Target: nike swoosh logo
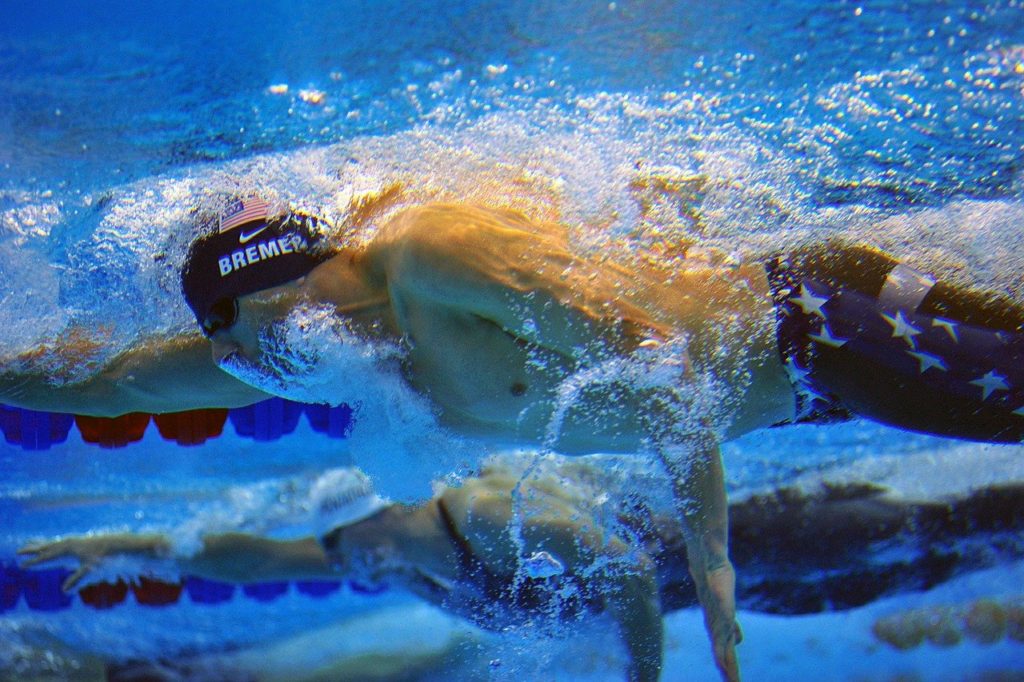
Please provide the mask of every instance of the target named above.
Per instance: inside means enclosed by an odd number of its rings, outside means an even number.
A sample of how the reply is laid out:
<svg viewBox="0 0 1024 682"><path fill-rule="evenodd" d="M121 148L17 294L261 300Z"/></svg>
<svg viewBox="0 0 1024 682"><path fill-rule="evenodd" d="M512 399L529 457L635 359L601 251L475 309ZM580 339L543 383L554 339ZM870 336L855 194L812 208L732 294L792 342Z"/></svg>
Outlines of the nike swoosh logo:
<svg viewBox="0 0 1024 682"><path fill-rule="evenodd" d="M254 238L267 229L268 229L269 225L265 225L250 233L241 232L239 236L239 243L244 244Z"/></svg>

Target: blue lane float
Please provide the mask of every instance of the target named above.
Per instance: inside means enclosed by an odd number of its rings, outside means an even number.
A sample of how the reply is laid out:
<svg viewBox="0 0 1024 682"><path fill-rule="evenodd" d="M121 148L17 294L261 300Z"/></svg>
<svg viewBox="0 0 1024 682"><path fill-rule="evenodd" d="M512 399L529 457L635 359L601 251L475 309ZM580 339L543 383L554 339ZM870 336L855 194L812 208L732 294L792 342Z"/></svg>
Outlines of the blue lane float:
<svg viewBox="0 0 1024 682"><path fill-rule="evenodd" d="M289 582L269 582L265 583L258 583L246 584L242 586L243 593L248 597L257 601L264 602L274 601L287 593L289 586Z"/></svg>
<svg viewBox="0 0 1024 682"><path fill-rule="evenodd" d="M304 407L301 404L275 397L246 407L229 410L229 418L239 436L253 439L260 442L267 442L277 440L283 436L292 433L296 428Z"/></svg>
<svg viewBox="0 0 1024 682"><path fill-rule="evenodd" d="M230 601L233 597L235 592L235 585L196 577L191 575L185 579L184 589L194 604L215 605Z"/></svg>
<svg viewBox="0 0 1024 682"><path fill-rule="evenodd" d="M366 583L356 580L349 580L348 585L353 592L364 595L375 595L383 593L388 589L388 585L385 583Z"/></svg>
<svg viewBox="0 0 1024 682"><path fill-rule="evenodd" d="M297 592L315 598L322 598L340 590L342 586L342 581L297 581L295 585Z"/></svg>
<svg viewBox="0 0 1024 682"><path fill-rule="evenodd" d="M19 445L26 450L47 450L53 445L65 442L71 429L74 419L73 415L37 411L0 405L0 426L6 442L13 445Z"/></svg>
<svg viewBox="0 0 1024 682"><path fill-rule="evenodd" d="M350 435L353 425L353 409L348 405L344 404L334 407L316 404L305 404L305 412L311 427L314 431L328 435L329 437L341 439L346 438Z"/></svg>
<svg viewBox="0 0 1024 682"><path fill-rule="evenodd" d="M15 566L4 564L0 564L0 613L14 608L17 603L22 591L21 584L21 571Z"/></svg>
<svg viewBox="0 0 1024 682"><path fill-rule="evenodd" d="M70 607L73 600L72 594L65 592L61 587L66 579L71 575L71 571L63 568L41 570L21 571L21 590L27 605L31 610L49 612L63 610Z"/></svg>

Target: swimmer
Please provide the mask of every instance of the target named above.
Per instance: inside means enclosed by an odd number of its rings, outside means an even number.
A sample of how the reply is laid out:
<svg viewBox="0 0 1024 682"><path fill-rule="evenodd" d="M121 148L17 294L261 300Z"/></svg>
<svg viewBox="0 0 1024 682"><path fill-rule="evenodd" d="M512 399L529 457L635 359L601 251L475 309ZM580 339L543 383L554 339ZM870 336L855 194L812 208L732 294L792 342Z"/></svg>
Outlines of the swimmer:
<svg viewBox="0 0 1024 682"><path fill-rule="evenodd" d="M628 654L628 680L657 680L661 666L663 639L658 583L654 563L644 550L634 550L626 539L604 529L585 499L567 492L564 477L523 480L518 509L514 509L512 492L522 481L520 472L499 467L489 469L457 488L447 488L424 505L411 506L387 503L372 492L367 478L354 469L335 469L322 476L311 489L313 521L319 536L283 541L237 533L205 536L200 551L191 557L174 557L171 536L121 534L82 536L26 547L19 552L29 556L26 567L68 556L80 564L63 586L69 591L108 557L128 555L145 558L173 559L175 571L214 580L238 583L283 580L336 579L343 577L371 585L384 583L405 589L490 631L518 624L566 621L592 612L606 612L616 622ZM518 535L511 527L516 517L522 522ZM528 563L527 574L521 573L520 560Z"/></svg>
<svg viewBox="0 0 1024 682"><path fill-rule="evenodd" d="M286 542L239 533L204 536L201 550L191 555L175 535L89 535L30 545L21 550L28 566L69 558L79 563L63 586L70 591L87 578L112 580L103 560L115 559L119 578L130 582L156 567L158 575L180 574L238 583L326 578L403 588L486 629L501 629L518 617L556 624L581 612L602 611L617 619L629 656L646 658L629 663L631 679L655 678L662 637L652 604L661 615L696 603L687 570L682 526L673 515L666 515L579 460L566 460L552 468L544 466L525 476L522 467L493 462L459 488L445 488L425 506L388 505L373 493L365 476L353 469L328 470L311 487L308 500L315 537ZM887 495L885 489L850 481L816 490L781 489L732 505L732 538L745 538L739 562L754 564L751 578L741 582L740 601L749 610L790 615L854 608L888 595L919 591L921 583L936 586L963 573L989 565L993 557L991 533L1020 532L1023 522L1024 485L986 487L939 499L909 500ZM892 643L905 630L899 617L874 626L879 638ZM115 558L131 556L161 561L130 568ZM515 519L523 519L523 546L515 545ZM895 556L890 562L875 555L880 542ZM577 537L575 549L563 554L569 535ZM302 521L290 515L277 520L291 526ZM658 595L652 594L649 579L652 567ZM1010 548L1004 558L1014 560L1020 553ZM941 553L927 549L931 543L945 548Z"/></svg>
<svg viewBox="0 0 1024 682"><path fill-rule="evenodd" d="M396 213L365 243L330 244L315 218L298 215L271 215L265 201L242 198L193 242L182 275L183 294L208 342L196 336L152 341L116 357L84 382L55 386L44 377L19 372L32 355L6 364L0 400L21 407L111 415L137 410L159 412L250 403L266 395L219 371L288 387L289 371L274 353L276 324L299 306L330 306L353 334L404 348L403 378L432 403L441 423L457 432L503 444L541 444L561 453L652 452L666 465L685 526L687 553L718 667L726 680L737 680L734 572L728 557L728 522L720 442L769 426L797 422L822 423L856 415L913 430L976 440L1018 442L1024 434L1022 309L1000 297L954 288L872 249L828 243L740 265L621 263L573 247L564 226L530 219L515 211L478 205L425 204ZM75 358L90 351L77 342L39 351Z"/></svg>

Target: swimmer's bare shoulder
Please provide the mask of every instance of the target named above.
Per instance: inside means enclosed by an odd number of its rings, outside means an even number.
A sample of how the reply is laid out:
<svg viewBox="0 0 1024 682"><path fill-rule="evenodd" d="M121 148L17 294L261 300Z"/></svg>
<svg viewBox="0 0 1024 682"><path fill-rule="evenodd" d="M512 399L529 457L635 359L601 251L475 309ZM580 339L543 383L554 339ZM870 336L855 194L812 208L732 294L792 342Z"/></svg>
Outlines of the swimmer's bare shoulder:
<svg viewBox="0 0 1024 682"><path fill-rule="evenodd" d="M612 263L598 263L572 249L565 226L533 220L517 211L462 204L431 204L409 209L395 216L374 239L367 252L370 264L387 278L399 314L403 304L431 304L490 320L512 335L572 357L581 347L601 338L620 351L628 351L647 338L662 336L668 332L652 315L623 294L633 284L629 270Z"/></svg>

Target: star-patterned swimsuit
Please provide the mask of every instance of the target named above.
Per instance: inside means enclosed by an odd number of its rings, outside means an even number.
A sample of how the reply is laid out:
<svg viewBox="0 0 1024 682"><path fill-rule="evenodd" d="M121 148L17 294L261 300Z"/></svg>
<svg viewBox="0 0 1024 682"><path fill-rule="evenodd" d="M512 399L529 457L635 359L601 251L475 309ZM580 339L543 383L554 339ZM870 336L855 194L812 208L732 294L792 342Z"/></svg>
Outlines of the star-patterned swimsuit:
<svg viewBox="0 0 1024 682"><path fill-rule="evenodd" d="M1024 340L1021 309L1008 301L955 289L870 249L839 247L776 258L765 264L777 309L777 333L780 352L797 394L797 423L824 423L860 416L905 429L951 437L994 442L1020 442L1024 437Z"/></svg>

